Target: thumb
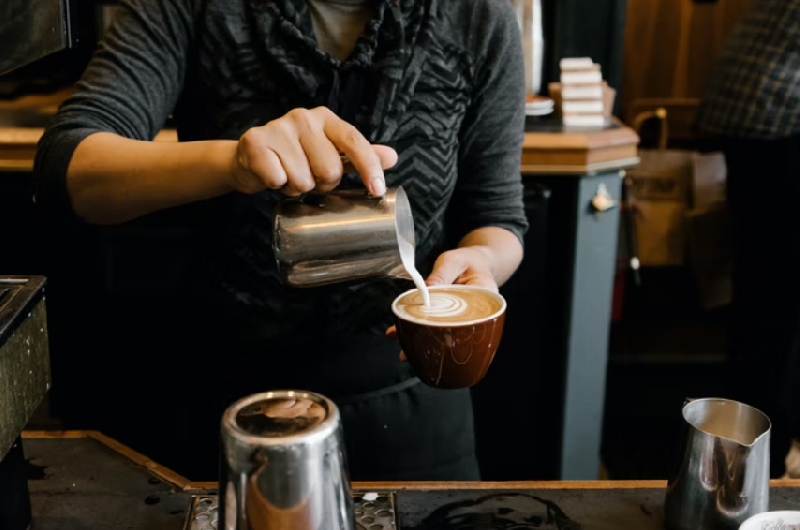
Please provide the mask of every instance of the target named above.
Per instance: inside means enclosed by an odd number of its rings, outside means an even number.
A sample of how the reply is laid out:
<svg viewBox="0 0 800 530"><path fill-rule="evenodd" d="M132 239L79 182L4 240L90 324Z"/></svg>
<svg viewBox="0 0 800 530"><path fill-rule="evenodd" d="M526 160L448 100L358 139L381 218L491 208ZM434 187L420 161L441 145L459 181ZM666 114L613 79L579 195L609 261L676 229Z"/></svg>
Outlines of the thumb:
<svg viewBox="0 0 800 530"><path fill-rule="evenodd" d="M398 161L398 154L394 149L388 146L377 144L373 144L372 147L381 160L381 163L384 170L390 169L396 165Z"/></svg>
<svg viewBox="0 0 800 530"><path fill-rule="evenodd" d="M390 169L396 165L398 161L398 154L394 149L388 146L377 144L373 144L371 146L380 159L382 169L386 170ZM342 155L343 168L345 172L353 172L357 171L355 167L348 157Z"/></svg>
<svg viewBox="0 0 800 530"><path fill-rule="evenodd" d="M453 254L446 252L437 259L434 265L433 270L425 282L430 286L437 285L452 285L460 275L464 272L464 268L462 262Z"/></svg>
<svg viewBox="0 0 800 530"><path fill-rule="evenodd" d="M372 144L372 148L380 160L381 166L384 171L395 166L398 160L398 153L391 147L378 144ZM361 174L362 179L368 190L376 196L382 196L386 189L385 176L382 174L377 177L375 175ZM348 157L342 155L343 168L346 173L356 171L355 167ZM379 181L375 187L375 180Z"/></svg>

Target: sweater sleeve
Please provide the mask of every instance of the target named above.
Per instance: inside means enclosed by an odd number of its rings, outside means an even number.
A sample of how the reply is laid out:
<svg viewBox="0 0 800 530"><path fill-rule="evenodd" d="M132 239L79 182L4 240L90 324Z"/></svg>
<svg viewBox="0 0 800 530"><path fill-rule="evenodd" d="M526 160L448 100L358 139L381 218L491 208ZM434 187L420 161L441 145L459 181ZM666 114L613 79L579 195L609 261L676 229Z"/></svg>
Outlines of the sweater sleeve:
<svg viewBox="0 0 800 530"><path fill-rule="evenodd" d="M89 135L99 132L109 132L137 140L152 140L159 131L176 104L182 88L193 31L192 0L123 0L118 6L113 20L81 79L76 85L73 93L61 106L40 140L34 166L34 199L49 217L59 219L74 218L66 187L66 174L76 147Z"/></svg>
<svg viewBox="0 0 800 530"><path fill-rule="evenodd" d="M475 59L472 102L459 133L459 174L453 198L448 211L448 231L451 237L459 239L472 230L485 227L500 227L511 231L522 241L528 226L523 204L523 189L520 168L522 143L524 139L525 101L524 61L517 19L510 2L506 0L486 0L478 5L472 14L471 34Z"/></svg>

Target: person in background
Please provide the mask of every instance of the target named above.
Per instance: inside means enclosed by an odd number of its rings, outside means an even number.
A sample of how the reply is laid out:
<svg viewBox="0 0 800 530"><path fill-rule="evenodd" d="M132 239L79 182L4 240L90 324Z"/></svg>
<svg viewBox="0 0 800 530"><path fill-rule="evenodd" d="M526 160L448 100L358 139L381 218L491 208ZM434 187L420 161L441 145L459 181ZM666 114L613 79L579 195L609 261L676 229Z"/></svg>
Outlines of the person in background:
<svg viewBox="0 0 800 530"><path fill-rule="evenodd" d="M155 307L131 323L108 318L125 340L141 343L126 356L99 346L94 359L74 350L75 362L107 369L103 377L86 380L92 387L104 385L82 409L91 425L194 480L211 480L216 474L219 419L225 406L247 394L281 388L296 388L324 393L341 407L353 480L478 480L469 390L443 391L424 386L399 357L399 344L384 335L392 322L390 302L410 285L402 281L376 280L301 290L282 285L271 249L271 218L280 197L361 187L380 197L387 187L405 187L415 216L418 266L431 284L472 283L495 289L513 274L522 259L522 238L527 226L519 164L523 138L525 90L523 57L517 19L508 0L124 0L74 94L63 104L41 140L35 166L37 200L53 228L63 223L114 225L169 211L199 231L202 241L186 277L193 285L190 298L168 308ZM181 142L152 142L171 114ZM343 166L339 154L345 154L353 166ZM93 335L90 322L85 333L88 344Z"/></svg>
<svg viewBox="0 0 800 530"><path fill-rule="evenodd" d="M729 352L732 370L731 395L765 412L772 419L772 477L781 477L785 471L784 461L800 422L800 266L800 209L797 202L800 197L800 0L755 0L750 10L734 30L707 88L697 119L698 129L718 136L722 143L728 169L727 190L733 250L733 294L730 318Z"/></svg>

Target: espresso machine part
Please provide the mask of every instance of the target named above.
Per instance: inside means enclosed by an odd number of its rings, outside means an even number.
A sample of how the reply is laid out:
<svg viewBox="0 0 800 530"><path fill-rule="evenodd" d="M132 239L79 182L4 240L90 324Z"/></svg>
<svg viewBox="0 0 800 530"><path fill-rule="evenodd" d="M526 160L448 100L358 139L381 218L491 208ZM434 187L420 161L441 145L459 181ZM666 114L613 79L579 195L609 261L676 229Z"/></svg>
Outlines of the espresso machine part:
<svg viewBox="0 0 800 530"><path fill-rule="evenodd" d="M414 245L414 228L412 212L406 193L401 187L388 190L382 198L371 197L365 190L341 190L322 195L310 194L296 200L282 200L276 208L273 227L273 249L282 281L294 287L312 287L372 277L393 277L410 279L402 263L399 245L400 238Z"/></svg>
<svg viewBox="0 0 800 530"><path fill-rule="evenodd" d="M395 497L394 492L365 492L353 492L354 510L357 530L398 530ZM184 526L184 530L219 530L223 527L219 523L219 497L215 494L194 496Z"/></svg>
<svg viewBox="0 0 800 530"><path fill-rule="evenodd" d="M298 391L278 391L250 396L239 401L226 411L222 420L222 444L219 529L226 530L355 530L355 514L346 465L339 412L334 403L321 395Z"/></svg>
<svg viewBox="0 0 800 530"><path fill-rule="evenodd" d="M46 282L44 277L3 276L0 280L0 529L7 530L28 528L31 520L31 508L28 485L28 469L21 434L36 409L46 396L51 383L49 345L47 326L47 315L44 291Z"/></svg>
<svg viewBox="0 0 800 530"><path fill-rule="evenodd" d="M665 508L667 530L736 530L748 517L769 510L770 419L759 410L737 402L723 399L699 399L688 402L682 410L688 431L682 453L682 461L668 481Z"/></svg>

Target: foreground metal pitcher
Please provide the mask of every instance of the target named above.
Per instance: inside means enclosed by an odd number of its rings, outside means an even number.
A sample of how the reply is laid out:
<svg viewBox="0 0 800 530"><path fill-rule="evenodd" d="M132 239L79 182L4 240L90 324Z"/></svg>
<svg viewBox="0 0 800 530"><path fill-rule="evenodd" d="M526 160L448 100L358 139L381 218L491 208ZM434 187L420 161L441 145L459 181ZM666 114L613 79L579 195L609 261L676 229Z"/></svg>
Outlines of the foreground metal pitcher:
<svg viewBox="0 0 800 530"><path fill-rule="evenodd" d="M219 529L224 530L355 530L355 516L346 465L339 413L334 403L320 395L304 392L283 391L254 395L240 400L225 412L222 422L222 463L220 491L221 509Z"/></svg>
<svg viewBox="0 0 800 530"><path fill-rule="evenodd" d="M734 401L722 399L699 399L688 402L683 409L683 416L689 429L682 461L668 481L665 510L667 530L735 530L749 517L769 509L769 477L770 419L757 409Z"/></svg>

